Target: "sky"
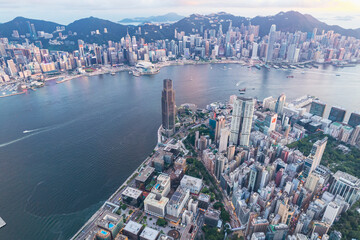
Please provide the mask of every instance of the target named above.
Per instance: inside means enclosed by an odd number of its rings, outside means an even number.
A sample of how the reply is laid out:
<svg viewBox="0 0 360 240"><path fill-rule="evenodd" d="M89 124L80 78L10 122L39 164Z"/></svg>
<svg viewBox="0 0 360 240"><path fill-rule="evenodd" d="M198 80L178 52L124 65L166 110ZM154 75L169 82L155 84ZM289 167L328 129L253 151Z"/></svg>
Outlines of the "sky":
<svg viewBox="0 0 360 240"><path fill-rule="evenodd" d="M282 11L294 10L312 15L320 20L332 25L336 24L346 28L360 28L360 0L137 0L133 1L125 0L22 0L0 0L0 22L7 22L18 16L37 19L52 21L62 24L67 24L81 18L92 16L110 20L115 22L127 17L146 17L156 15L160 15L172 12L185 16L187 16L193 13L206 14L224 11L239 16L248 17L274 15Z"/></svg>

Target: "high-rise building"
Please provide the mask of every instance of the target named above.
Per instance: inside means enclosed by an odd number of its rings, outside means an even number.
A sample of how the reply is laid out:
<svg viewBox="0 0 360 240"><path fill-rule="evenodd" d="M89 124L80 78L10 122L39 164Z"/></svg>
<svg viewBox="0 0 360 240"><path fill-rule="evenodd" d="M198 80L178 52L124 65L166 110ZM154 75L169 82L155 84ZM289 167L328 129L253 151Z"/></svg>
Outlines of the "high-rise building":
<svg viewBox="0 0 360 240"><path fill-rule="evenodd" d="M348 123L348 125L349 125L355 128L356 126L360 125L360 113L352 112L354 113L351 113Z"/></svg>
<svg viewBox="0 0 360 240"><path fill-rule="evenodd" d="M322 221L328 223L330 225L332 225L340 210L340 206L336 203L334 202L330 202L327 206L325 212L323 216Z"/></svg>
<svg viewBox="0 0 360 240"><path fill-rule="evenodd" d="M309 156L308 157L305 161L304 170L304 174L306 177L320 164L323 154L325 150L328 138L326 136L324 139L316 141L313 146Z"/></svg>
<svg viewBox="0 0 360 240"><path fill-rule="evenodd" d="M312 101L311 105L310 110L309 112L314 115L318 116L323 117L325 111L326 105L326 104L316 100Z"/></svg>
<svg viewBox="0 0 360 240"><path fill-rule="evenodd" d="M329 115L328 119L334 122L343 122L345 117L346 111L345 109L338 107L332 107Z"/></svg>
<svg viewBox="0 0 360 240"><path fill-rule="evenodd" d="M215 143L217 143L217 142L220 138L221 128L222 130L225 126L225 123L226 121L224 116L218 116L216 119L215 137Z"/></svg>
<svg viewBox="0 0 360 240"><path fill-rule="evenodd" d="M278 115L275 113L270 113L272 114L268 114L265 119L265 125L268 129L268 133L273 132L271 131L275 131L277 118Z"/></svg>
<svg viewBox="0 0 360 240"><path fill-rule="evenodd" d="M283 113L283 109L285 104L286 98L285 94L282 94L278 97L275 108L275 112L280 115L284 114Z"/></svg>
<svg viewBox="0 0 360 240"><path fill-rule="evenodd" d="M230 142L235 145L245 146L248 147L249 145L249 141L252 124L252 120L254 111L254 100L251 98L238 97L234 102L231 125L230 136Z"/></svg>
<svg viewBox="0 0 360 240"><path fill-rule="evenodd" d="M331 180L331 184L329 190L329 192L333 194L334 195L339 195L343 197L345 201L351 205L353 204L360 199L360 180L356 177L341 171L337 171L332 177Z"/></svg>
<svg viewBox="0 0 360 240"><path fill-rule="evenodd" d="M174 132L175 122L175 116L176 112L175 103L175 92L173 88L172 80L166 78L163 82L162 101L162 127L166 130L168 134L172 134Z"/></svg>
<svg viewBox="0 0 360 240"><path fill-rule="evenodd" d="M221 129L221 130L219 146L219 152L222 152L227 150L228 141L230 133L229 129L228 128L225 128Z"/></svg>
<svg viewBox="0 0 360 240"><path fill-rule="evenodd" d="M266 58L265 61L267 62L271 62L273 57L273 50L275 42L276 29L276 25L274 24L273 24L270 29L268 41L268 46L266 54Z"/></svg>
<svg viewBox="0 0 360 240"><path fill-rule="evenodd" d="M350 144L354 146L358 143L360 132L360 125L358 125L353 132L350 139Z"/></svg>
<svg viewBox="0 0 360 240"><path fill-rule="evenodd" d="M225 166L228 161L228 160L224 155L220 154L216 156L215 163L215 170L214 168L215 175L218 180L220 180L221 174L223 173Z"/></svg>

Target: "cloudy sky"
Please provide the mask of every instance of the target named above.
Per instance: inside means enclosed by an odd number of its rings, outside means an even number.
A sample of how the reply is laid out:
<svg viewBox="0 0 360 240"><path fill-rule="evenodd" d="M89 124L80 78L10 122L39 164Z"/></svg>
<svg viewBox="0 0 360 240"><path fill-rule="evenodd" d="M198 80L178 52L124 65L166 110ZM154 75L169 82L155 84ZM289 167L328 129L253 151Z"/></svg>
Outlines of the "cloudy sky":
<svg viewBox="0 0 360 240"><path fill-rule="evenodd" d="M30 18L41 19L57 22L63 24L67 24L77 19L92 16L107 19L114 21L118 21L126 17L134 17L158 15L173 12L186 16L193 13L197 13L204 14L223 11L247 17L253 17L259 15L273 15L281 11L296 10L305 13L311 14L315 17L329 24L336 24L348 28L360 28L360 0L146 0L38 0L0 0L0 22L5 22L10 20L17 16L22 16Z"/></svg>

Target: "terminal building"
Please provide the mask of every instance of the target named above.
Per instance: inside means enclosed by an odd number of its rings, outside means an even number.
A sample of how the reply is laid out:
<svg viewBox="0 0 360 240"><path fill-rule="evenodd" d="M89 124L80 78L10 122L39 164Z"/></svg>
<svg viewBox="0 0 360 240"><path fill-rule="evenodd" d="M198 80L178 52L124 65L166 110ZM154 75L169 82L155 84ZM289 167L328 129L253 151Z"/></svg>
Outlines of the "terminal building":
<svg viewBox="0 0 360 240"><path fill-rule="evenodd" d="M190 190L191 193L194 194L199 194L201 190L203 183L202 184L202 179L196 178L188 175L184 175L181 181L180 180L180 185L182 188Z"/></svg>
<svg viewBox="0 0 360 240"><path fill-rule="evenodd" d="M151 192L146 198L144 201L144 211L149 214L152 215L159 217L164 217L166 213L166 206L170 200L166 197L161 196L161 194L156 194Z"/></svg>

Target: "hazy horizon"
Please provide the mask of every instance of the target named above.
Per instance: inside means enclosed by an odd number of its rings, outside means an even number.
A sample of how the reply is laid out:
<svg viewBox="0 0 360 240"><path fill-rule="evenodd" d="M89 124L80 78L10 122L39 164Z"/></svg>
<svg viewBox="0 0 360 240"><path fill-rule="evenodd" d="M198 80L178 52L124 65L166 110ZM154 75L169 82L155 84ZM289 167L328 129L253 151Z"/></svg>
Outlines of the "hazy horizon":
<svg viewBox="0 0 360 240"><path fill-rule="evenodd" d="M240 0L226 0L220 3L215 0L152 0L148 1L142 0L130 3L123 0L118 1L114 0L80 0L76 1L64 0L61 2L51 2L44 0L19 0L15 2L10 2L7 0L0 0L0 22L2 23L10 21L18 16L35 19L46 20L66 25L78 19L84 18L92 16L117 22L125 18L145 17L162 15L173 12L183 16L188 16L194 13L203 14L207 14L219 12L227 12L237 16L251 17L275 15L282 11L297 11L303 14L309 14L318 19L330 25L338 25L344 28L360 28L360 1L354 0L306 0L302 1L292 0L272 0L271 2L264 0L259 0L251 2Z"/></svg>

